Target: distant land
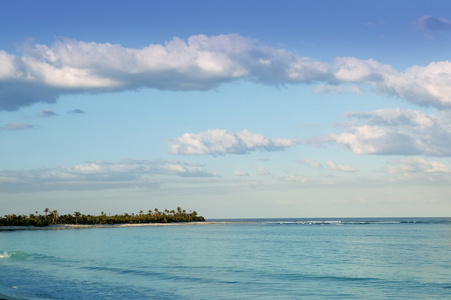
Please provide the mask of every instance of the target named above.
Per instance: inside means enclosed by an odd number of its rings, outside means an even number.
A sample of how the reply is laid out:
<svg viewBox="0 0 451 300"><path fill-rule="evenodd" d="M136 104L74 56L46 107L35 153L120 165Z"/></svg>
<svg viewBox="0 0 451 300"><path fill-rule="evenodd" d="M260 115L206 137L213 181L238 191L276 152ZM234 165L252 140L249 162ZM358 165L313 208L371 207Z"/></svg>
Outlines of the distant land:
<svg viewBox="0 0 451 300"><path fill-rule="evenodd" d="M77 211L72 214L64 214L60 215L57 210L44 209L42 215L37 211L28 215L22 215L10 214L0 218L0 227L11 226L20 226L47 227L51 225L77 225L81 226L130 224L144 224L155 223L160 224L171 223L194 222L205 222L204 217L198 215L196 211L192 211L188 212L180 207L174 210L166 210L161 211L156 209L145 212L142 210L138 213L108 215L102 211L100 215L90 215L83 214Z"/></svg>

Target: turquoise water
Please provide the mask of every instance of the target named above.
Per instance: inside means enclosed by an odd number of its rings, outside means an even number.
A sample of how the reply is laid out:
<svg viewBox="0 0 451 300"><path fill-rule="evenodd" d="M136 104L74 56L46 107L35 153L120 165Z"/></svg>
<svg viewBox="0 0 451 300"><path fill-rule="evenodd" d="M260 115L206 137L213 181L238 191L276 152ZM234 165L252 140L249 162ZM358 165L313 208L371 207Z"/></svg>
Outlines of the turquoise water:
<svg viewBox="0 0 451 300"><path fill-rule="evenodd" d="M451 219L405 219L259 220L205 225L79 229L0 232L0 294L25 299L404 299L451 299Z"/></svg>

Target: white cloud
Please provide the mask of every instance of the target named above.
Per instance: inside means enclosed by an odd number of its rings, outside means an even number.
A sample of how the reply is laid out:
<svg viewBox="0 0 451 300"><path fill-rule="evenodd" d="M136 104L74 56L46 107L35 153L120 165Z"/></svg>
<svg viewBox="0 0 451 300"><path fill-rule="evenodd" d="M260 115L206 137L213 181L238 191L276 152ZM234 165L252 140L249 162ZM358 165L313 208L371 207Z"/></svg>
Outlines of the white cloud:
<svg viewBox="0 0 451 300"><path fill-rule="evenodd" d="M436 161L429 161L421 157L409 157L396 160L390 164L389 163L388 169L389 173L396 174L402 174L407 175L415 173L449 173L450 169L444 164L440 162Z"/></svg>
<svg viewBox="0 0 451 300"><path fill-rule="evenodd" d="M372 59L362 60L352 57L341 57L336 59L334 67L336 80L342 83L369 84L373 86L377 92L399 97L417 105L428 106L433 106L438 108L451 107L451 62L445 61L433 62L426 66L413 66L402 72L396 71L392 66L378 62Z"/></svg>
<svg viewBox="0 0 451 300"><path fill-rule="evenodd" d="M254 168L260 176L261 175L268 175L270 174L269 171L268 171L264 168L260 166L258 166L254 167Z"/></svg>
<svg viewBox="0 0 451 300"><path fill-rule="evenodd" d="M0 190L7 192L16 192L48 190L95 190L121 188L148 187L154 187L158 185L164 175L170 176L193 177L208 177L217 176L217 172L210 172L204 169L202 165L175 161L124 160L119 162L110 162L98 161L72 166L63 166L54 168L17 171L12 171L4 170L0 171Z"/></svg>
<svg viewBox="0 0 451 300"><path fill-rule="evenodd" d="M275 139L269 139L260 134L251 133L246 129L235 134L221 129L210 129L210 130L196 134L190 133L186 133L177 139L177 143L169 143L172 153L179 154L186 154L203 155L207 154L214 155L230 153L233 154L244 154L249 152L258 150L271 151L282 150L293 145L292 141L288 139L277 138Z"/></svg>
<svg viewBox="0 0 451 300"><path fill-rule="evenodd" d="M346 172L355 172L356 170L353 166L345 165L341 165L337 164L333 161L327 161L326 163L329 168L329 169L337 171Z"/></svg>
<svg viewBox="0 0 451 300"><path fill-rule="evenodd" d="M451 182L451 168L442 162L436 161L431 161L421 157L413 157L401 158L390 162L387 164L386 171L391 182L402 181L414 182L416 184L420 185L426 182L434 182L434 184L450 186Z"/></svg>
<svg viewBox="0 0 451 300"><path fill-rule="evenodd" d="M420 66L414 66L408 69L403 73L393 76L387 76L383 85L379 86L379 90L395 95L415 104L424 105L431 105L439 108L451 106L451 62L447 61L443 61L439 62L433 62L424 67Z"/></svg>
<svg viewBox="0 0 451 300"><path fill-rule="evenodd" d="M426 114L422 112L412 110L390 109L384 109L371 112L355 112L347 113L346 117L355 119L345 125L345 132L337 135L330 135L330 140L346 146L356 154L408 155L451 156L451 114L448 112L443 112L438 115Z"/></svg>
<svg viewBox="0 0 451 300"><path fill-rule="evenodd" d="M34 128L34 126L29 124L21 123L9 122L7 125L3 126L0 127L0 131L14 131L28 129Z"/></svg>
<svg viewBox="0 0 451 300"><path fill-rule="evenodd" d="M304 183L308 181L308 178L304 176L300 175L290 175L285 177L285 181L299 183Z"/></svg>
<svg viewBox="0 0 451 300"><path fill-rule="evenodd" d="M39 116L44 118L55 117L59 115L54 112L48 109L47 110L41 111L39 114Z"/></svg>
<svg viewBox="0 0 451 300"><path fill-rule="evenodd" d="M396 74L397 72L392 66L384 64L378 62L373 59L363 60L353 57L339 57L335 59L334 67L335 73L335 78L340 82L348 82L363 83L368 82L375 83L383 80L385 75L386 76L389 74Z"/></svg>
<svg viewBox="0 0 451 300"><path fill-rule="evenodd" d="M304 158L306 159L303 159L299 160L299 162L307 166L312 168L316 168L318 169L322 168L322 166L320 162L310 159Z"/></svg>
<svg viewBox="0 0 451 300"><path fill-rule="evenodd" d="M14 110L39 102L54 103L60 95L75 93L96 93L120 91L141 88L152 88L162 90L207 90L215 88L221 84L242 79L270 85L280 85L318 82L324 84L315 90L319 93L338 93L349 92L362 93L362 87L366 85L373 86L376 92L402 98L415 104L440 108L451 107L451 62L447 61L432 62L426 66L413 66L402 72L396 70L390 65L371 59L364 60L353 57L337 57L333 66L325 62L315 61L284 49L268 47L254 39L235 34L212 36L194 35L185 40L175 38L163 44L151 44L142 48L127 48L117 44L89 42L67 39L59 40L50 45L35 44L25 47L21 56L15 55L0 50L0 110ZM432 19L423 18L425 28L434 28L426 21ZM448 24L446 19L436 19L439 24Z"/></svg>
<svg viewBox="0 0 451 300"><path fill-rule="evenodd" d="M257 82L274 85L322 80L326 80L331 77L329 64L321 62L316 62L283 49L270 48L253 39L234 34L213 36L193 35L186 41L176 38L163 44L151 44L140 49L123 47L117 44L88 42L66 39L57 41L50 46L37 44L25 47L22 56L16 56L0 50L0 92L0 109L13 110L38 102L53 103L61 94L89 92L93 93L125 90L145 87L163 90L205 90L214 88L223 83L242 78Z"/></svg>
<svg viewBox="0 0 451 300"><path fill-rule="evenodd" d="M333 94L352 93L361 94L363 93L361 89L361 88L356 85L355 85L349 87L345 87L337 85L321 85L315 89L315 93L320 94Z"/></svg>
<svg viewBox="0 0 451 300"><path fill-rule="evenodd" d="M237 170L233 172L235 176L249 176L248 172L240 170Z"/></svg>

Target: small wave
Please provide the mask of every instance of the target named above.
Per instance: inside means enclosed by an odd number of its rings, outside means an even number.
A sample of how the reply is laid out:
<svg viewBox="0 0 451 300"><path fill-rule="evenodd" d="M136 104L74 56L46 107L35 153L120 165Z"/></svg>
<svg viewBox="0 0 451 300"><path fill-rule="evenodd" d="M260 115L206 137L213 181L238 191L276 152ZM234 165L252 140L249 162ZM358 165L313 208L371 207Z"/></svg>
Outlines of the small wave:
<svg viewBox="0 0 451 300"><path fill-rule="evenodd" d="M292 224L303 225L343 225L342 221L334 221L330 220L320 221L313 220L311 221L290 221L272 222L267 222L270 223L274 223L282 225L288 225Z"/></svg>
<svg viewBox="0 0 451 300"><path fill-rule="evenodd" d="M413 218L409 219L403 218L364 218L360 219L352 218L345 218L341 219L279 219L281 220L273 219L275 220L267 219L256 219L255 222L257 223L275 225L394 225L398 224L403 225L434 224L451 224L451 218Z"/></svg>
<svg viewBox="0 0 451 300"><path fill-rule="evenodd" d="M29 254L25 252L20 250L17 250L10 253L8 253L5 251L2 253L0 253L0 259L5 258L7 258L17 260L23 260L27 259L30 255Z"/></svg>

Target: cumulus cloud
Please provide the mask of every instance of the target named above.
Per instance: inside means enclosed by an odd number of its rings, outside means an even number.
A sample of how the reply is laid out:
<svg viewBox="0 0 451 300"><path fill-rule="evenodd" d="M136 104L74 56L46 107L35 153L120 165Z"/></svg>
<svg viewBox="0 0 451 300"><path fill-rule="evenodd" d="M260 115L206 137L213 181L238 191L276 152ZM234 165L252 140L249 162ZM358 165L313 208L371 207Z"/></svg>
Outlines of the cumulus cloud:
<svg viewBox="0 0 451 300"><path fill-rule="evenodd" d="M450 30L451 28L451 21L445 18L437 18L427 15L423 16L421 16L418 21L418 27L423 30L428 31L439 31Z"/></svg>
<svg viewBox="0 0 451 300"><path fill-rule="evenodd" d="M437 184L443 184L447 186L451 185L451 169L444 163L437 161L431 161L421 157L414 156L414 157L399 158L388 163L386 169L390 181L412 181L422 185L425 182L433 182Z"/></svg>
<svg viewBox="0 0 451 300"><path fill-rule="evenodd" d="M423 106L433 106L439 108L451 108L451 62L447 61L433 62L426 66L413 66L407 69L403 72L399 72L389 65L378 62L372 59L362 60L352 57L341 57L336 59L334 67L335 71L335 78L338 83L344 83L367 84L373 86L376 92L398 97L415 104Z"/></svg>
<svg viewBox="0 0 451 300"><path fill-rule="evenodd" d="M8 124L0 127L0 131L14 131L28 129L34 128L34 126L29 124L24 123L20 123L10 122Z"/></svg>
<svg viewBox="0 0 451 300"><path fill-rule="evenodd" d="M208 177L217 176L216 172L210 172L204 169L202 165L176 161L123 160L119 162L108 162L100 161L90 162L73 166L64 166L53 168L18 171L14 171L4 170L0 171L0 190L7 192L53 190L95 190L121 188L131 188L140 187L144 188L157 186L162 175L188 177Z"/></svg>
<svg viewBox="0 0 451 300"><path fill-rule="evenodd" d="M275 139L269 139L260 134L252 133L246 129L237 133L230 133L222 129L210 129L210 130L196 134L190 133L184 133L181 137L177 138L177 142L171 142L169 143L172 153L177 154L203 155L208 154L212 155L229 154L245 154L255 150L271 151L282 150L293 145L292 141L288 139L277 138Z"/></svg>
<svg viewBox="0 0 451 300"><path fill-rule="evenodd" d="M373 59L364 60L353 57L339 57L335 59L334 67L334 71L335 77L338 82L353 82L357 83L372 82L376 83L381 81L389 74L396 74L397 72L391 65L383 64Z"/></svg>
<svg viewBox="0 0 451 300"><path fill-rule="evenodd" d="M319 93L340 93L347 92L362 93L362 86L371 85L376 92L398 97L415 104L443 108L451 108L451 62L445 61L432 62L426 66L413 66L403 71L397 71L390 65L371 59L364 60L353 57L338 57L333 64L313 60L281 48L274 48L263 44L254 39L235 34L212 36L194 35L185 40L176 37L163 44L153 44L140 48L129 48L116 44L79 41L70 39L59 40L50 45L35 44L24 47L21 55L10 54L0 49L0 110L14 110L39 102L54 103L60 95L82 93L101 93L146 88L162 90L208 90L231 81L244 80L271 85L279 85L309 83L321 83L315 90ZM420 22L424 28L444 28L450 24L448 20L429 17L422 17Z"/></svg>
<svg viewBox="0 0 451 300"><path fill-rule="evenodd" d="M386 76L384 83L379 85L378 88L380 91L395 95L415 104L426 106L434 106L440 108L451 107L451 62L446 61L434 62L424 67L420 66L414 66L408 69L403 73L398 74L394 76Z"/></svg>
<svg viewBox="0 0 451 300"><path fill-rule="evenodd" d="M329 168L330 169L335 171L348 172L355 172L356 170L353 166L345 165L341 165L337 164L333 161L327 161L326 163Z"/></svg>
<svg viewBox="0 0 451 300"><path fill-rule="evenodd" d="M390 109L383 109L370 112L349 112L345 116L354 120L344 125L345 132L337 135L335 134L329 136L329 140L346 146L352 151L357 154L407 155L451 156L451 114L448 112L442 112L438 115L428 114L418 111L412 110Z"/></svg>
<svg viewBox="0 0 451 300"><path fill-rule="evenodd" d="M449 173L450 169L444 164L440 162L436 161L429 161L424 158L420 157L408 157L406 158L398 159L388 165L388 169L389 173L396 174L402 174L407 175L415 173Z"/></svg>
<svg viewBox="0 0 451 300"><path fill-rule="evenodd" d="M322 80L327 80L330 76L330 66L326 63L314 61L283 49L273 48L264 45L253 39L234 34L216 36L194 35L185 40L175 38L163 44L151 44L142 48L127 48L117 44L89 42L66 39L56 41L51 46L38 44L25 47L21 56L14 55L0 50L0 110L13 110L38 102L54 103L60 95L85 92L94 93L117 91L147 87L163 90L206 90L214 88L223 83L243 78L260 83L276 85L303 82L307 83Z"/></svg>

